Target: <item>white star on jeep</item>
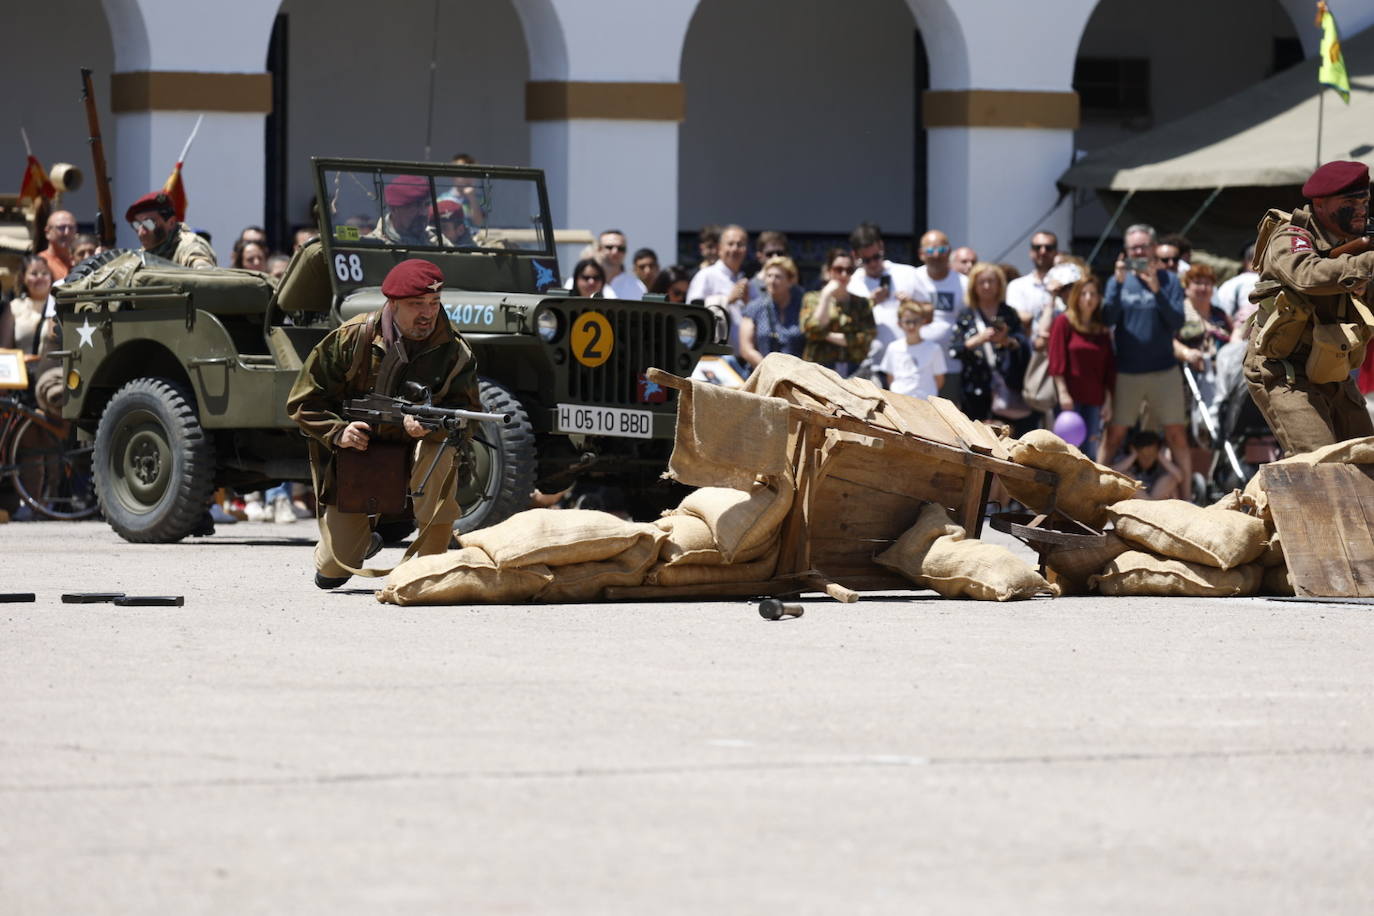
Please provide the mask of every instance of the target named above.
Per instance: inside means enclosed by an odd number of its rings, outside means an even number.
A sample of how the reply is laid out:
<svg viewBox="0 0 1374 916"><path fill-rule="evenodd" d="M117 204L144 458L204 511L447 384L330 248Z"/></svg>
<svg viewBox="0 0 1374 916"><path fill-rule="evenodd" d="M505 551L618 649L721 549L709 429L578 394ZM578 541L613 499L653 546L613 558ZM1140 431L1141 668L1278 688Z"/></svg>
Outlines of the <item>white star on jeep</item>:
<svg viewBox="0 0 1374 916"><path fill-rule="evenodd" d="M94 347L93 340L93 336L97 328L89 325L89 320L85 319L82 326L76 329L80 337L80 347L90 346Z"/></svg>

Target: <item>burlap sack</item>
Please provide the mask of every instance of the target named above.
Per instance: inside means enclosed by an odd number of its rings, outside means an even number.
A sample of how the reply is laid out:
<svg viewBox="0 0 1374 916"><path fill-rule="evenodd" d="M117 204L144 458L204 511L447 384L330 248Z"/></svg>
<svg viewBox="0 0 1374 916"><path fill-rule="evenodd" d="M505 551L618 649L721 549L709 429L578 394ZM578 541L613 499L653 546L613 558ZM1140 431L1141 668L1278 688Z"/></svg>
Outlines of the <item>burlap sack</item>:
<svg viewBox="0 0 1374 916"><path fill-rule="evenodd" d="M1209 508L1222 510L1242 512L1248 514L1255 514L1255 506L1252 500L1239 489L1234 489L1229 493L1225 494L1212 504Z"/></svg>
<svg viewBox="0 0 1374 916"><path fill-rule="evenodd" d="M931 546L938 538L946 536L964 537L965 529L953 522L944 508L934 503L927 503L921 510L916 522L887 549L873 558L877 563L907 576L918 575L925 557Z"/></svg>
<svg viewBox="0 0 1374 916"><path fill-rule="evenodd" d="M1090 578L1088 585L1109 596L1218 597L1250 596L1257 593L1262 579L1262 568L1256 563L1227 570L1156 556L1142 551L1130 550L1113 559L1101 573Z"/></svg>
<svg viewBox="0 0 1374 916"><path fill-rule="evenodd" d="M699 517L692 515L670 515L656 520L653 524L668 535L662 543L660 559L664 565L723 565L727 562L716 545L709 526ZM776 537L740 551L735 558L736 563L748 562L757 559L778 544Z"/></svg>
<svg viewBox="0 0 1374 916"><path fill-rule="evenodd" d="M657 543L663 534L651 524L627 522L607 512L577 509L531 509L516 514L496 525L462 535L462 547L481 547L500 568L540 565L556 566L605 560L618 555L642 539L648 538Z"/></svg>
<svg viewBox="0 0 1374 916"><path fill-rule="evenodd" d="M1261 593L1265 595L1282 596L1295 596L1295 590L1287 567L1283 565L1277 565L1263 569Z"/></svg>
<svg viewBox="0 0 1374 916"><path fill-rule="evenodd" d="M965 530L952 522L945 508L929 503L922 510L916 523L889 548L874 558L876 562L898 572L919 586L931 589L945 597L1003 601L1031 597L1042 592L1057 595L1059 591L1005 547L965 538Z"/></svg>
<svg viewBox="0 0 1374 916"><path fill-rule="evenodd" d="M748 490L758 475L771 477L789 474L788 438L790 422L789 404L785 401L702 382L694 382L679 393L675 445L668 466L668 476L690 486L720 486Z"/></svg>
<svg viewBox="0 0 1374 916"><path fill-rule="evenodd" d="M1275 531L1267 542L1264 551L1259 560L1262 566L1269 568L1280 566L1286 566L1286 560L1280 535Z"/></svg>
<svg viewBox="0 0 1374 916"><path fill-rule="evenodd" d="M1057 596L1061 591L1004 546L947 534L935 540L926 554L920 573L921 583L947 598L967 598L1002 601L1029 598L1042 593Z"/></svg>
<svg viewBox="0 0 1374 916"><path fill-rule="evenodd" d="M1111 532L1107 532L1104 546L1088 548L1059 547L1045 554L1043 558L1047 569L1054 573L1055 578L1051 580L1062 585L1065 593L1082 594L1089 591L1088 582L1091 576L1101 572L1109 562L1133 547Z"/></svg>
<svg viewBox="0 0 1374 916"><path fill-rule="evenodd" d="M742 390L768 397L779 397L789 402L805 406L826 406L838 408L841 412L857 419L867 420L873 417L883 404L884 394L880 388L866 386L848 386L846 381L831 369L789 354L776 352L766 356L751 374Z"/></svg>
<svg viewBox="0 0 1374 916"><path fill-rule="evenodd" d="M1231 569L1257 560L1264 551L1268 535L1263 522L1255 517L1233 511L1200 507L1178 499L1156 501L1129 499L1111 505L1107 512L1117 535L1129 542L1159 555L1223 569Z"/></svg>
<svg viewBox="0 0 1374 916"><path fill-rule="evenodd" d="M643 584L649 568L656 562L660 549L659 539L642 538L624 551L608 560L550 567L553 578L537 597L541 602L578 602L599 600L607 586L638 586Z"/></svg>
<svg viewBox="0 0 1374 916"><path fill-rule="evenodd" d="M458 605L482 603L501 604L521 603L532 600L552 578L551 570L542 565L500 569L480 548L470 547L440 554L413 557L392 570L385 585L376 595L378 602L402 605Z"/></svg>
<svg viewBox="0 0 1374 916"><path fill-rule="evenodd" d="M702 487L690 493L672 514L692 515L705 521L718 550L726 563L733 563L748 555L748 551L773 540L791 507L794 490L788 480L781 478L770 484L757 484L751 492L719 487Z"/></svg>
<svg viewBox="0 0 1374 916"><path fill-rule="evenodd" d="M1129 477L1097 463L1050 431L1037 429L1008 444L1011 461L1021 465L1051 471L1060 476L1055 506L1068 517L1100 529L1106 521L1106 506L1131 497L1139 488L1139 483ZM1049 505L1051 490L1046 485L1000 477L1011 496L1037 512L1043 512Z"/></svg>
<svg viewBox="0 0 1374 916"><path fill-rule="evenodd" d="M650 570L646 578L646 584L668 587L681 586L697 586L721 583L764 582L773 577L779 555L778 544L774 542L772 549L766 554L751 562L726 565L659 565Z"/></svg>

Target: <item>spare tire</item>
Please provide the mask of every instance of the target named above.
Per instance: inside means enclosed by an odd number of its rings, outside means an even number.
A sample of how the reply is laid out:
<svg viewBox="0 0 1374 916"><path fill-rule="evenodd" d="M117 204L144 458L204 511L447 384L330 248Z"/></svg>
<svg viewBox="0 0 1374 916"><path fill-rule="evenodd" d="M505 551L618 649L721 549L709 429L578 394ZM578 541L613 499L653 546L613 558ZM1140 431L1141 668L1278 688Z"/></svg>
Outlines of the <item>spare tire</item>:
<svg viewBox="0 0 1374 916"><path fill-rule="evenodd" d="M178 384L162 378L141 378L128 382L114 394L102 413L96 432L93 469L97 491L106 520L121 537L135 543L168 543L181 540L196 528L209 507L215 467L214 447L200 425L192 396Z"/></svg>
<svg viewBox="0 0 1374 916"><path fill-rule="evenodd" d="M489 379L479 379L479 386L483 409L488 412L514 414L509 424L490 422L478 424L473 443L473 472L469 480L460 481L457 494L462 513L454 524L457 531L467 532L498 523L529 506L537 470L537 456L533 428L527 412L519 400L509 389Z"/></svg>

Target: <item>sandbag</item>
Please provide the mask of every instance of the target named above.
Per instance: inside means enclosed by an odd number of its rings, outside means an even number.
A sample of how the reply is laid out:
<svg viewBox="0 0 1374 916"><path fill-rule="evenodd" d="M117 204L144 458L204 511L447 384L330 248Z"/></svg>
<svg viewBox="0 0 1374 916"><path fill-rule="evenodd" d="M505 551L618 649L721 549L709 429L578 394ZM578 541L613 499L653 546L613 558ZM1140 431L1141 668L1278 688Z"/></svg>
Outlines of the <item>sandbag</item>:
<svg viewBox="0 0 1374 916"><path fill-rule="evenodd" d="M551 567L552 579L536 597L543 602L569 602L592 601L601 598L605 588L615 586L638 586L643 584L648 570L657 560L660 549L659 539L641 538L625 551L607 560Z"/></svg>
<svg viewBox="0 0 1374 916"><path fill-rule="evenodd" d="M1260 557L1259 562L1263 567L1268 568L1279 566L1286 566L1286 559L1280 535L1275 531L1266 544L1264 553Z"/></svg>
<svg viewBox="0 0 1374 916"><path fill-rule="evenodd" d="M1253 500L1248 497L1239 489L1234 489L1229 493L1225 494L1212 504L1209 508L1222 510L1242 512L1248 514L1255 514L1255 506Z"/></svg>
<svg viewBox="0 0 1374 916"><path fill-rule="evenodd" d="M480 547L500 568L540 565L557 566L606 560L623 552L642 539L648 538L658 543L663 533L651 524L625 521L607 512L578 509L530 509L516 514L493 526L462 535L460 540L463 547Z"/></svg>
<svg viewBox="0 0 1374 916"><path fill-rule="evenodd" d="M1012 461L1023 466L1052 471L1059 476L1059 484L1055 496L1055 507L1069 517L1096 528L1102 528L1106 520L1105 507L1133 496L1141 488L1137 481L1110 468L1098 464L1049 430L1036 429L1009 443L1009 454ZM1047 485L1008 478L1000 478L1011 496L1037 512L1045 512L1049 505L1052 491Z"/></svg>
<svg viewBox="0 0 1374 916"><path fill-rule="evenodd" d="M669 515L655 521L653 525L668 534L662 544L660 558L663 565L723 565L727 562L716 544L710 528L705 521L695 515ZM775 546L777 542L777 536L738 552L733 562L740 563L757 559Z"/></svg>
<svg viewBox="0 0 1374 916"><path fill-rule="evenodd" d="M794 489L786 479L778 479L771 483L758 483L751 492L719 487L702 487L690 493L673 513L691 515L706 521L717 548L726 563L732 563L747 555L750 549L769 542L775 537L792 504Z"/></svg>
<svg viewBox="0 0 1374 916"><path fill-rule="evenodd" d="M1264 551L1267 535L1264 523L1256 517L1233 511L1200 507L1179 499L1157 501L1129 499L1111 505L1106 512L1117 535L1129 542L1159 555L1223 569L1231 569L1257 560Z"/></svg>
<svg viewBox="0 0 1374 916"><path fill-rule="evenodd" d="M1130 550L1111 560L1101 573L1090 578L1088 585L1109 596L1220 597L1250 596L1257 593L1262 579L1262 568L1256 563L1227 570L1153 555L1142 551Z"/></svg>
<svg viewBox="0 0 1374 916"><path fill-rule="evenodd" d="M483 550L473 547L445 553L413 557L392 570L385 585L376 595L378 602L402 605L458 605L482 603L509 604L530 601L554 578L547 566L535 565L500 569Z"/></svg>
<svg viewBox="0 0 1374 916"><path fill-rule="evenodd" d="M1111 531L1105 535L1105 543L1100 547L1081 548L1059 547L1047 552L1043 558L1045 565L1056 577L1053 581L1060 582L1067 593L1080 594L1089 591L1088 580L1095 574L1100 573L1109 562L1133 547Z"/></svg>
<svg viewBox="0 0 1374 916"><path fill-rule="evenodd" d="M875 562L898 572L919 586L931 589L945 597L1004 601L1016 598L1029 598L1042 592L1057 595L1059 591L1005 547L966 538L964 529L951 521L945 508L932 503L923 507L916 523L889 548L875 557Z"/></svg>
<svg viewBox="0 0 1374 916"><path fill-rule="evenodd" d="M1263 569L1261 589L1262 594L1277 596L1295 596L1295 590L1288 569L1285 565L1275 565Z"/></svg>
<svg viewBox="0 0 1374 916"><path fill-rule="evenodd" d="M659 565L650 570L646 578L646 584L668 587L681 586L697 586L721 583L762 582L769 580L774 574L779 554L778 543L774 542L771 550L756 560L726 565Z"/></svg>

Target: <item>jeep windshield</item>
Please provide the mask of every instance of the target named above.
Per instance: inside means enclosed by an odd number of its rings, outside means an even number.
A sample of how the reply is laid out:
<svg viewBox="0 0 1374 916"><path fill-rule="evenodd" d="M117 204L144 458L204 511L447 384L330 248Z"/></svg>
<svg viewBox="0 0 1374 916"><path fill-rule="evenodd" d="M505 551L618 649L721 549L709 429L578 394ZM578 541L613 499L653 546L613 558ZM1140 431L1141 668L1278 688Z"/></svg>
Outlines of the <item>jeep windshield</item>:
<svg viewBox="0 0 1374 916"><path fill-rule="evenodd" d="M542 187L536 174L516 169L390 163L341 166L336 162L325 165L320 174L323 194L322 230L333 248L375 247L474 252L499 250L550 256L554 254L544 212Z"/></svg>

